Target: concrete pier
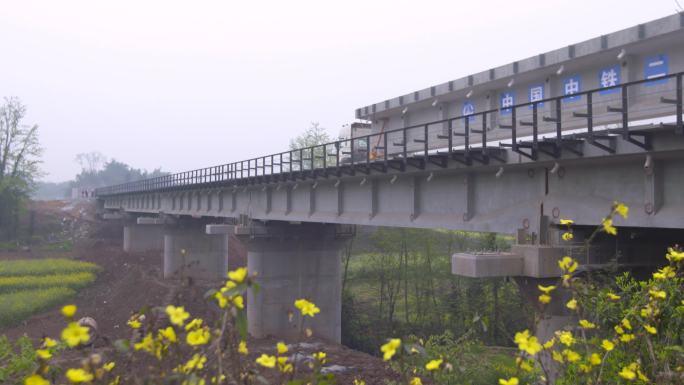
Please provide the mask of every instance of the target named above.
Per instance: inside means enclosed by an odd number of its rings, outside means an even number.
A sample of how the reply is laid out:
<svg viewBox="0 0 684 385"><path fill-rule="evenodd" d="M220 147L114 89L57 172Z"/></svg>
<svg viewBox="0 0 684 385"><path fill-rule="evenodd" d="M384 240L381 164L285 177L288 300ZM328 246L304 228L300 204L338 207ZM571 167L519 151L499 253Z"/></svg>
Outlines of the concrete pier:
<svg viewBox="0 0 684 385"><path fill-rule="evenodd" d="M163 236L164 251L163 256L163 278L170 278L182 276L203 279L221 279L225 277L228 270L229 252L229 235L224 233L216 234L206 234L204 225L192 225L168 227Z"/></svg>
<svg viewBox="0 0 684 385"><path fill-rule="evenodd" d="M123 248L125 252L130 253L153 251L161 251L163 248L163 225L137 224L128 224L124 226L123 233Z"/></svg>
<svg viewBox="0 0 684 385"><path fill-rule="evenodd" d="M339 226L322 224L308 224L294 225L282 223L274 226L270 225L250 235L243 235L248 251L248 266L250 273L257 273L257 280L261 287L258 293L248 292L248 329L251 335L258 337L273 335L279 338L297 338L304 328L311 328L316 337L339 343L341 339L341 251L350 234L339 231ZM294 301L302 297L316 304L322 311L314 317L305 317L303 323L299 312L294 306ZM294 314L290 322L289 313Z"/></svg>

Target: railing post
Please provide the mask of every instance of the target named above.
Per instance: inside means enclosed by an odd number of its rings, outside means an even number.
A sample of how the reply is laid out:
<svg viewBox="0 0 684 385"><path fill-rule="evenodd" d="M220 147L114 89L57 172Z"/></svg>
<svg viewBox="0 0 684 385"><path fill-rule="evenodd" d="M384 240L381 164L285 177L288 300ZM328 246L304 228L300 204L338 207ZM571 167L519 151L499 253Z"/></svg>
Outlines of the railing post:
<svg viewBox="0 0 684 385"><path fill-rule="evenodd" d="M630 137L629 133L628 107L628 86L624 84L621 88L621 100L622 132L622 136L624 140L628 140Z"/></svg>
<svg viewBox="0 0 684 385"><path fill-rule="evenodd" d="M677 101L676 110L677 117L676 122L676 133L680 135L684 135L684 126L683 117L684 113L683 98L683 84L684 78L682 73L679 73L676 78L676 97Z"/></svg>
<svg viewBox="0 0 684 385"><path fill-rule="evenodd" d="M428 160L428 151L429 147L428 142L428 129L429 125L427 123L424 127L424 161L427 162Z"/></svg>
<svg viewBox="0 0 684 385"><path fill-rule="evenodd" d="M449 120L448 123L448 151L450 154L453 153L453 120Z"/></svg>

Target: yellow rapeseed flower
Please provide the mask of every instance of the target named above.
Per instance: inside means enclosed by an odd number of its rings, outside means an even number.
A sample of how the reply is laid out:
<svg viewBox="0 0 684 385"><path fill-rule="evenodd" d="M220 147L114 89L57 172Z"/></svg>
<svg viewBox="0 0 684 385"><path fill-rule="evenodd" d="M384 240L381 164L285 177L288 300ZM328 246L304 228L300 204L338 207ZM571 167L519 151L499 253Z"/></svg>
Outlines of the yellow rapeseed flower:
<svg viewBox="0 0 684 385"><path fill-rule="evenodd" d="M615 332L620 335L623 334L624 334L624 328L623 330L622 326L616 325L614 327Z"/></svg>
<svg viewBox="0 0 684 385"><path fill-rule="evenodd" d="M550 286L546 286L538 285L538 289L543 292L543 293L548 294L552 291L556 289L556 286L552 285Z"/></svg>
<svg viewBox="0 0 684 385"><path fill-rule="evenodd" d="M581 355L578 353L570 349L564 349L562 353L566 357L567 361L572 363L573 362L579 361L581 359Z"/></svg>
<svg viewBox="0 0 684 385"><path fill-rule="evenodd" d="M572 346L575 342L575 340L571 332L567 331L560 331L562 332L557 332L560 343L561 343L567 346Z"/></svg>
<svg viewBox="0 0 684 385"><path fill-rule="evenodd" d="M246 341L240 341L239 344L238 348L238 352L241 354L246 355L248 354L248 350L247 346Z"/></svg>
<svg viewBox="0 0 684 385"><path fill-rule="evenodd" d="M51 348L57 345L57 341L49 337L45 337L43 340L43 346L46 348Z"/></svg>
<svg viewBox="0 0 684 385"><path fill-rule="evenodd" d="M437 360L432 360L428 362L425 366L425 367L428 371L437 370L438 370L443 362L443 360L441 359L435 359Z"/></svg>
<svg viewBox="0 0 684 385"><path fill-rule="evenodd" d="M555 350L553 351L552 352L552 359L560 363L563 363L564 361L563 355L559 352Z"/></svg>
<svg viewBox="0 0 684 385"><path fill-rule="evenodd" d="M539 302L544 304L548 304L551 300L551 296L547 294L541 294L538 298Z"/></svg>
<svg viewBox="0 0 684 385"><path fill-rule="evenodd" d="M423 384L420 378L418 377L414 377L410 380L409 385L423 385ZM364 383L363 383L364 385L366 384Z"/></svg>
<svg viewBox="0 0 684 385"><path fill-rule="evenodd" d="M631 322L626 318L623 318L621 322L621 323L627 330L631 330L632 328Z"/></svg>
<svg viewBox="0 0 684 385"><path fill-rule="evenodd" d="M247 268L243 267L241 267L233 271L228 272L228 278L233 281L237 283L242 283L245 279L247 275Z"/></svg>
<svg viewBox="0 0 684 385"><path fill-rule="evenodd" d="M516 333L514 338L514 342L518 344L518 348L523 351L524 351L530 355L534 356L542 350L542 345L538 341L536 336L530 336L528 330L523 330L525 331Z"/></svg>
<svg viewBox="0 0 684 385"><path fill-rule="evenodd" d="M150 353L154 353L155 348L154 339L151 333L149 333L139 342L134 344L134 349L137 350L142 350L146 351Z"/></svg>
<svg viewBox="0 0 684 385"><path fill-rule="evenodd" d="M35 351L36 357L37 357L43 360L47 360L51 358L52 357L52 353L49 350L45 349L38 349Z"/></svg>
<svg viewBox="0 0 684 385"><path fill-rule="evenodd" d="M64 316L68 318L72 318L75 314L77 310L77 306L72 304L70 304L62 307L61 311Z"/></svg>
<svg viewBox="0 0 684 385"><path fill-rule="evenodd" d="M227 306L228 302L228 301L223 294L224 291L226 291L222 289L221 291L214 293L213 297L216 299L217 303L220 308L224 308Z"/></svg>
<svg viewBox="0 0 684 385"><path fill-rule="evenodd" d="M623 367L621 371L618 373L620 376L621 377L628 380L633 380L636 378L636 374L634 370L633 370L628 367Z"/></svg>
<svg viewBox="0 0 684 385"><path fill-rule="evenodd" d="M186 337L186 341L188 345L193 346L203 345L209 342L210 334L208 330L205 328L203 329L198 329L188 332Z"/></svg>
<svg viewBox="0 0 684 385"><path fill-rule="evenodd" d="M236 295L232 300L234 305L239 309L243 309L244 307L244 301L243 296L239 295Z"/></svg>
<svg viewBox="0 0 684 385"><path fill-rule="evenodd" d="M115 362L108 362L103 365L103 369L105 369L105 371L110 372L115 366L116 365Z"/></svg>
<svg viewBox="0 0 684 385"><path fill-rule="evenodd" d="M577 261L572 258L569 256L565 256L560 260L558 262L559 268L564 271L568 271L566 272L571 273L573 272L577 269L578 265Z"/></svg>
<svg viewBox="0 0 684 385"><path fill-rule="evenodd" d="M613 219L611 218L605 218L602 222L603 230L608 234L612 235L616 235L617 233L617 229L613 225Z"/></svg>
<svg viewBox="0 0 684 385"><path fill-rule="evenodd" d="M645 328L647 332L654 335L657 334L657 330L656 327L651 326L647 324L646 323L643 327Z"/></svg>
<svg viewBox="0 0 684 385"><path fill-rule="evenodd" d="M203 369L205 364L207 360L206 356L195 353L191 359L187 361L183 368L186 373L190 371Z"/></svg>
<svg viewBox="0 0 684 385"><path fill-rule="evenodd" d="M606 339L604 339L601 344L602 348L608 352L613 350L615 345L614 344L614 343Z"/></svg>
<svg viewBox="0 0 684 385"><path fill-rule="evenodd" d="M278 342L276 348L277 346L277 351L280 355L284 354L288 352L288 348L287 345L282 342Z"/></svg>
<svg viewBox="0 0 684 385"><path fill-rule="evenodd" d="M665 299L667 296L666 292L661 290L653 290L653 289L649 291L650 296L654 299Z"/></svg>
<svg viewBox="0 0 684 385"><path fill-rule="evenodd" d="M549 349L553 347L555 343L555 338L551 338L551 339L544 343L543 346L545 349Z"/></svg>
<svg viewBox="0 0 684 385"><path fill-rule="evenodd" d="M33 375L27 377L24 381L24 385L50 385L49 381L45 379L41 376L37 374L33 374Z"/></svg>
<svg viewBox="0 0 684 385"><path fill-rule="evenodd" d="M519 383L519 381L517 377L512 377L507 380L505 379L499 379L499 385L518 385Z"/></svg>
<svg viewBox="0 0 684 385"><path fill-rule="evenodd" d="M657 280L664 280L668 279L673 278L676 276L676 271L671 266L667 266L653 273L653 278Z"/></svg>
<svg viewBox="0 0 684 385"><path fill-rule="evenodd" d="M190 314L185 311L184 307L176 307L172 305L168 305L165 310L172 324L179 326L183 326L185 320L189 318Z"/></svg>
<svg viewBox="0 0 684 385"><path fill-rule="evenodd" d="M627 343L635 339L635 338L634 334L624 334L619 337L621 342Z"/></svg>
<svg viewBox="0 0 684 385"><path fill-rule="evenodd" d="M305 299L297 299L294 304L296 308L300 310L301 314L304 316L308 316L313 317L320 312L320 309L313 303Z"/></svg>
<svg viewBox="0 0 684 385"><path fill-rule="evenodd" d="M602 361L602 360L599 354L595 353L592 353L589 360L591 364L591 365L596 366L600 365Z"/></svg>
<svg viewBox="0 0 684 385"><path fill-rule="evenodd" d="M670 261L675 263L680 262L684 259L684 252L682 251L676 250L672 248L668 248L668 252L666 256L666 258Z"/></svg>
<svg viewBox="0 0 684 385"><path fill-rule="evenodd" d="M641 317L646 318L652 315L653 313L653 312L652 308L648 305L647 306L641 309L640 308L640 313Z"/></svg>
<svg viewBox="0 0 684 385"><path fill-rule="evenodd" d="M592 329L596 328L596 325L593 323L585 319L581 319L579 322L579 324L582 328L587 329Z"/></svg>
<svg viewBox="0 0 684 385"><path fill-rule="evenodd" d="M132 318L127 321L127 325L133 329L139 329L142 325L140 321L136 318Z"/></svg>
<svg viewBox="0 0 684 385"><path fill-rule="evenodd" d="M159 330L159 336L164 338L165 339L170 342L173 343L177 342L177 336L173 327L169 326L168 328L162 329Z"/></svg>
<svg viewBox="0 0 684 385"><path fill-rule="evenodd" d="M264 354L260 354L262 355L255 360L259 365L269 368L274 368L276 364L276 358L277 357Z"/></svg>
<svg viewBox="0 0 684 385"><path fill-rule="evenodd" d="M575 310L577 309L577 300L573 298L574 299L572 299L566 303L566 306L568 309Z"/></svg>
<svg viewBox="0 0 684 385"><path fill-rule="evenodd" d="M69 347L74 347L82 343L86 343L90 340L89 329L86 327L78 325L76 322L72 322L62 331L61 336L62 340L66 342Z"/></svg>
<svg viewBox="0 0 684 385"><path fill-rule="evenodd" d="M569 241L573 239L574 237L572 232L564 232L562 235L562 239L565 241Z"/></svg>
<svg viewBox="0 0 684 385"><path fill-rule="evenodd" d="M89 382L93 380L94 376L90 373L85 370L80 368L76 369L71 368L66 371L66 377L73 383L78 383Z"/></svg>
<svg viewBox="0 0 684 385"><path fill-rule="evenodd" d="M574 224L574 221L570 219L560 219L560 221L559 221L561 225L570 225Z"/></svg>
<svg viewBox="0 0 684 385"><path fill-rule="evenodd" d="M397 338L392 338L385 344L381 346L381 350L383 353L383 360L386 361L390 360L396 353L396 351L401 345L401 340Z"/></svg>
<svg viewBox="0 0 684 385"><path fill-rule="evenodd" d="M626 219L628 218L629 208L625 204L618 202L614 202L614 211L619 215Z"/></svg>
<svg viewBox="0 0 684 385"><path fill-rule="evenodd" d="M323 363L325 363L327 355L325 352L318 352L314 353L314 358L320 362Z"/></svg>
<svg viewBox="0 0 684 385"><path fill-rule="evenodd" d="M611 300L616 301L620 299L621 298L620 296L615 294L611 292L609 292L605 295Z"/></svg>
<svg viewBox="0 0 684 385"><path fill-rule="evenodd" d="M185 330L189 330L194 329L201 328L203 324L203 320L199 318L194 318L193 320L188 323L185 327Z"/></svg>

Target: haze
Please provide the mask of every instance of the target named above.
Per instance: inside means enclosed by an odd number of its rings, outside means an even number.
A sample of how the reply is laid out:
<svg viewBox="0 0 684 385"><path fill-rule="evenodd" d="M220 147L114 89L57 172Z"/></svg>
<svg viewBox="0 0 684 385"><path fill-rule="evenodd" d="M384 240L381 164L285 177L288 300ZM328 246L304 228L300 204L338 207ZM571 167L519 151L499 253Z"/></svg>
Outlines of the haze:
<svg viewBox="0 0 684 385"><path fill-rule="evenodd" d="M47 182L71 179L80 169L74 158L77 153L96 151L139 168L180 171L245 159L287 149L288 141L316 120L335 135L343 124L353 122L355 108L674 13L676 8L674 0L591 1L587 0L559 1L289 1L236 2L220 1L173 2L169 1L3 1L0 6L0 96L18 96L29 108L27 123L39 123L41 141L45 149L43 168Z"/></svg>

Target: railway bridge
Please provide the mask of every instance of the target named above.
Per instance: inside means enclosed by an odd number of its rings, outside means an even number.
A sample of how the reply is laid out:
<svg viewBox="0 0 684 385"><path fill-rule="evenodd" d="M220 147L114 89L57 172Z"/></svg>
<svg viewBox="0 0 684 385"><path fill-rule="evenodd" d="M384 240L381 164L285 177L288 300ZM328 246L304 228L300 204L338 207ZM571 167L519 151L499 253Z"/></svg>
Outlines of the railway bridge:
<svg viewBox="0 0 684 385"><path fill-rule="evenodd" d="M339 342L341 331L340 252L356 225L438 228L515 234L516 242L509 254L455 254L452 259L453 273L475 277L516 276L524 288L558 276L557 259L572 252L588 266L601 266L612 258L629 267L657 264L669 242L680 240L684 229L684 143L683 105L684 47L684 15L673 15L357 109L355 114L367 131L330 143L98 189L96 195L104 218L124 218L124 250L163 250L163 271L170 278L182 268L199 277L223 277L231 262L228 244L237 235L248 248L248 268L259 273L262 291L248 297L248 328L253 335L295 335L297 326L288 323L286 315L295 297L309 297L323 309L312 325L318 336ZM631 207L629 218L615 222L621 229L617 238L599 239L589 252L580 248L583 240L608 212L614 201L621 201ZM569 243L561 240L560 218L575 220L575 239Z"/></svg>

